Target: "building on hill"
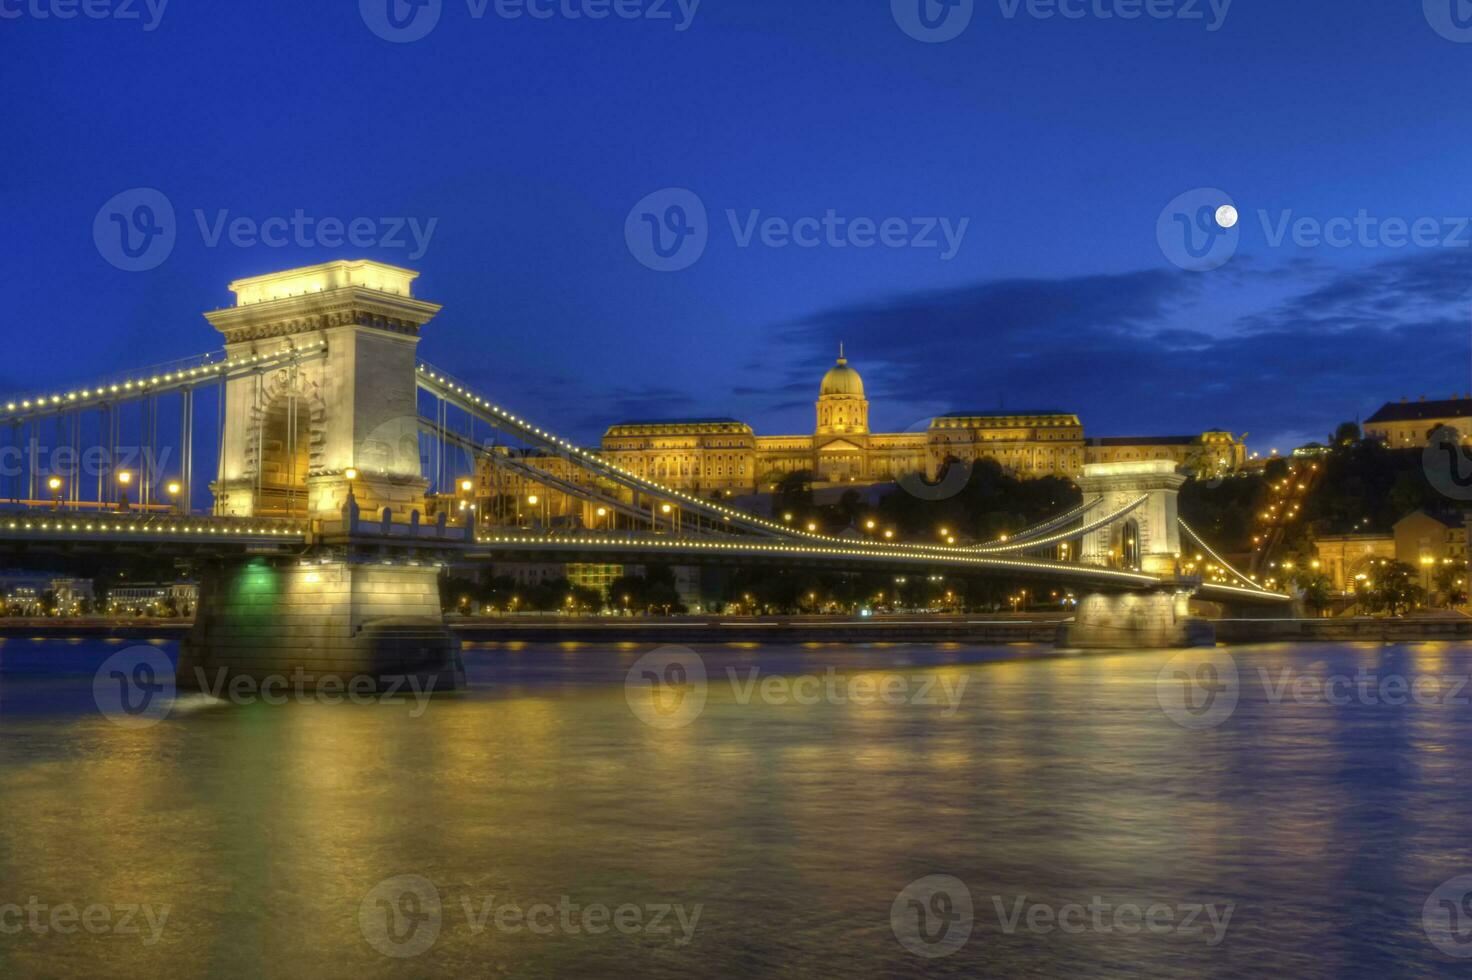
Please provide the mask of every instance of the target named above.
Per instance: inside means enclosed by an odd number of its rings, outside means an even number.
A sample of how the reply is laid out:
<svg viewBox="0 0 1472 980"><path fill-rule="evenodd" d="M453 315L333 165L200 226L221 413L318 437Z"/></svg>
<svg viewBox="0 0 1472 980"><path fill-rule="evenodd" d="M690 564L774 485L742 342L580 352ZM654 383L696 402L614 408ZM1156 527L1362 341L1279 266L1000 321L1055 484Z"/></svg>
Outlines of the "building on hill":
<svg viewBox="0 0 1472 980"><path fill-rule="evenodd" d="M1247 456L1241 439L1217 429L1197 436L1143 437L1086 440L1079 415L1058 409L954 412L936 416L916 432L872 433L864 381L840 350L840 356L820 381L812 433L785 435L759 435L745 422L728 417L624 421L607 428L598 451L603 457L641 477L684 491L728 497L771 492L790 474L809 473L815 490L883 484L917 472L934 481L949 461L995 461L1008 473L1021 478L1078 477L1086 463L1120 460L1169 459L1189 468L1214 474L1242 470ZM538 491L532 476L494 480L488 460L483 463L476 497L503 496L539 499L525 519L553 524L569 512L559 504L549 511L544 498L560 501L564 493ZM587 476L555 456L522 456L525 463L562 481L585 486Z"/></svg>
<svg viewBox="0 0 1472 980"><path fill-rule="evenodd" d="M1363 427L1366 438L1381 441L1390 448L1397 449L1421 448L1427 445L1430 437L1439 427L1446 426L1455 429L1465 440L1472 439L1472 397L1457 396L1450 399L1429 401L1424 398L1415 402L1403 398L1399 403L1388 403L1366 420Z"/></svg>
<svg viewBox="0 0 1472 980"><path fill-rule="evenodd" d="M1393 527L1397 560L1420 569L1450 564L1465 568L1468 561L1468 515L1461 513L1444 514L1418 510L1401 519Z"/></svg>

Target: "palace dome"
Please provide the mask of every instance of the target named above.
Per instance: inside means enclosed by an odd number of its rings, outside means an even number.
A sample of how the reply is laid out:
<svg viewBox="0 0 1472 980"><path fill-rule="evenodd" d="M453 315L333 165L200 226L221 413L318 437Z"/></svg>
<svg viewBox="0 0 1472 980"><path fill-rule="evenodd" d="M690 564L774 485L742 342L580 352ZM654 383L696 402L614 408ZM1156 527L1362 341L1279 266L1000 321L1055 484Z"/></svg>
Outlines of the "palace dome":
<svg viewBox="0 0 1472 980"><path fill-rule="evenodd" d="M862 379L858 372L849 366L840 346L840 355L836 363L823 378L820 390L820 397L837 395L864 398L864 389Z"/></svg>

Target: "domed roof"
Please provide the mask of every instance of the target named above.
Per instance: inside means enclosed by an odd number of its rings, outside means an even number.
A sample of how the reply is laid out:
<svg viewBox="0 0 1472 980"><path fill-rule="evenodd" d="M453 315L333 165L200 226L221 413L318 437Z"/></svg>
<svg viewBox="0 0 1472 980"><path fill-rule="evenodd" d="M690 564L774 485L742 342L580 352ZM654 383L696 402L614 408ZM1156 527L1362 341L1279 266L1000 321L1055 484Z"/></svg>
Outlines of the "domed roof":
<svg viewBox="0 0 1472 980"><path fill-rule="evenodd" d="M840 345L840 354L834 367L829 370L823 379L820 390L820 397L834 395L864 397L864 389L862 379L858 372L849 366Z"/></svg>

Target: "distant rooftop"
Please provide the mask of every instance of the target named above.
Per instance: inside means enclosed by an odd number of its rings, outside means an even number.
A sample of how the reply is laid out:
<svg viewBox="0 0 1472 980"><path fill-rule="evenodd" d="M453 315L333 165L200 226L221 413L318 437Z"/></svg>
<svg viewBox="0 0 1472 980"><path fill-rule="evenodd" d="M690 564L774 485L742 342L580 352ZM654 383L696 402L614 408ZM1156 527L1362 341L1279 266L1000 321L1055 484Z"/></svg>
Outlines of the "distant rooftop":
<svg viewBox="0 0 1472 980"><path fill-rule="evenodd" d="M1452 418L1472 417L1472 398L1453 398L1455 399L1393 402L1387 404L1366 420L1366 424L1430 420Z"/></svg>
<svg viewBox="0 0 1472 980"><path fill-rule="evenodd" d="M945 419L982 418L1001 418L1051 416L1072 416L1076 413L1063 411L1056 409L1041 409L1013 410L1004 409L1000 410L968 411L946 413L935 417Z"/></svg>
<svg viewBox="0 0 1472 980"><path fill-rule="evenodd" d="M726 424L745 425L737 419L726 417L705 417L703 418L677 418L621 421L613 424L609 428L615 428L643 426L681 426Z"/></svg>

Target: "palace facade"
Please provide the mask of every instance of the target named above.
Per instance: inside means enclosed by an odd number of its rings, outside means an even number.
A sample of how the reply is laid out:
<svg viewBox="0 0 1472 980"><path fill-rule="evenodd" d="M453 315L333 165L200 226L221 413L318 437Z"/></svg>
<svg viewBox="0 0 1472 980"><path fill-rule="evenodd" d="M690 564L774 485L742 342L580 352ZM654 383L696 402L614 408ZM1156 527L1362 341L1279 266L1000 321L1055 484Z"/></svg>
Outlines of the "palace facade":
<svg viewBox="0 0 1472 980"><path fill-rule="evenodd" d="M917 472L934 481L949 460L995 460L1007 473L1024 478L1080 476L1085 463L1169 459L1190 470L1213 475L1240 470L1247 460L1242 439L1221 430L1198 435L1087 439L1079 415L1059 410L955 412L935 417L915 432L872 433L863 379L841 354L819 383L813 432L793 435L758 435L749 424L730 417L631 421L610 425L601 440L600 455L640 476L676 489L710 495L734 496L772 491L789 473L809 472L815 488L883 483ZM553 458L526 462L566 480L581 482L580 475Z"/></svg>

